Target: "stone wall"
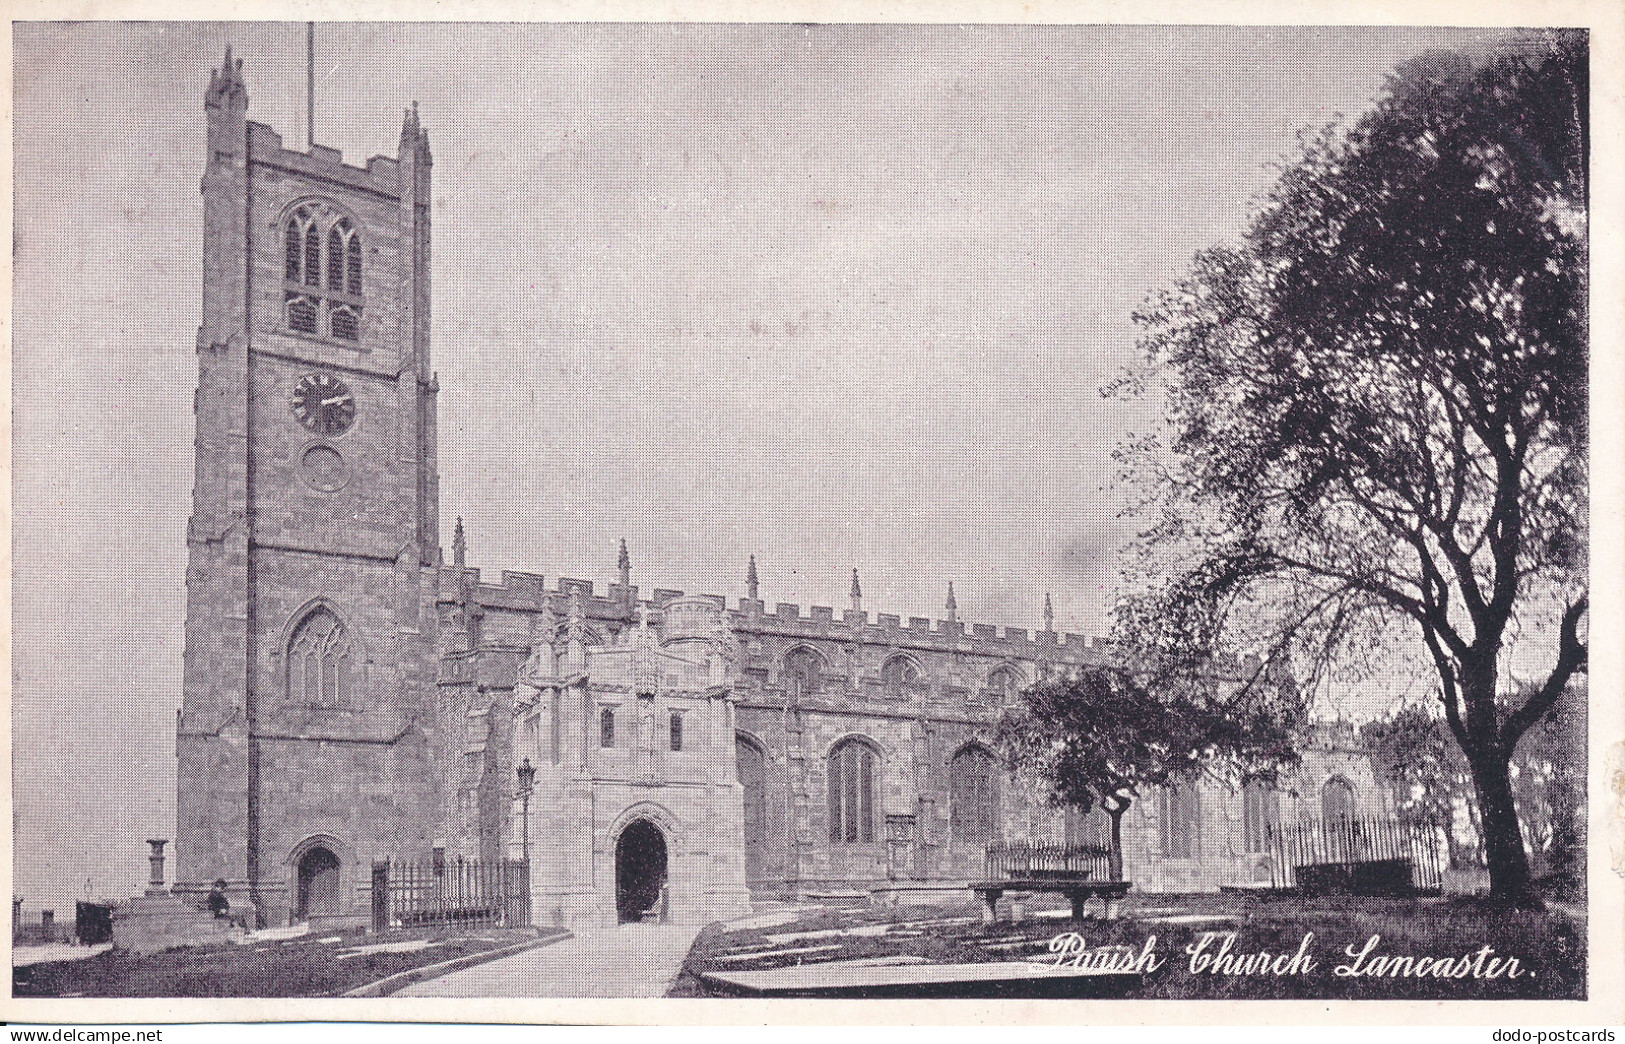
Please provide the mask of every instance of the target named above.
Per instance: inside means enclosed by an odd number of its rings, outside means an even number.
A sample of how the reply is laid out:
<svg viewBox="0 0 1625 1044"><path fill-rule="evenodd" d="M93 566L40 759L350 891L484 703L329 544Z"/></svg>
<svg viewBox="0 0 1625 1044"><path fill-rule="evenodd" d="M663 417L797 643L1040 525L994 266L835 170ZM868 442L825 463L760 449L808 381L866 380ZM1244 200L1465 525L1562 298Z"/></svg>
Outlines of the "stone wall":
<svg viewBox="0 0 1625 1044"><path fill-rule="evenodd" d="M736 736L762 750L765 837L743 854L751 889L758 894L861 889L901 878L943 882L975 880L985 873L985 842L953 837L951 760L968 746L991 747L995 722L1017 688L1056 668L1111 661L1110 644L1074 636L900 618L781 605L770 615L761 602L745 598L726 615L742 654L733 690ZM629 585L611 585L607 592L583 581L504 573L500 584L483 583L474 569L442 588L441 612L450 636L457 620L477 619L465 672L482 680L459 691L465 701L499 702L510 688L545 605L560 616L573 600L593 634L615 642L640 609L658 619L660 608L683 593L663 590L643 601ZM1164 852L1159 794L1138 799L1123 821L1125 872L1144 891L1189 891L1269 880L1268 854L1247 851L1240 787L1209 780L1199 786L1200 823L1188 857ZM1281 780L1278 802L1282 820L1319 814L1320 790L1335 775L1350 782L1361 814L1385 812L1388 807L1367 760L1346 735L1335 743L1317 740L1300 769ZM830 839L829 758L837 743L859 737L879 754L874 793L875 840L854 843ZM998 840L1064 843L1068 818L1028 785L1005 777L998 782ZM887 817L913 817L911 841L898 852L888 843ZM542 828L533 816L533 850L572 836L564 825ZM888 683L887 664L903 657L917 673L912 681ZM477 785L511 789L512 779L494 777ZM453 843L473 849L479 839L466 835Z"/></svg>

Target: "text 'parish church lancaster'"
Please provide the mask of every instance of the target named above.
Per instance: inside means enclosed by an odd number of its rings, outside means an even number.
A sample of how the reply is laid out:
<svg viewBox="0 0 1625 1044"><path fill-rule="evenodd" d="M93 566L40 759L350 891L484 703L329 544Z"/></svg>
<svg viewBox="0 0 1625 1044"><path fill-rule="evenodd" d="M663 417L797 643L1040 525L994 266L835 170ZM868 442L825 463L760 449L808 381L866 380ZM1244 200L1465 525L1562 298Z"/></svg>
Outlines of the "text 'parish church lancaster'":
<svg viewBox="0 0 1625 1044"><path fill-rule="evenodd" d="M415 109L406 114L396 155L348 166L334 149L290 150L272 128L250 121L241 61L228 54L205 93L203 304L198 335L194 507L189 524L183 696L178 728L177 892L198 902L221 879L234 909L255 905L266 922L367 920L374 862L519 859L528 843L531 916L539 923L583 924L650 915L699 923L747 912L752 896L948 891L982 875L988 843L1093 838L1102 823L1051 809L997 767L989 742L1002 705L1045 672L1111 659L1106 643L1054 633L1046 604L1041 631L961 623L950 590L944 620L868 613L854 572L848 609L765 604L752 560L742 600L638 587L623 543L614 583L503 572L496 583L465 563L460 523L449 563L442 558L436 383L430 352L431 149ZM1125 871L1139 889L1193 890L1269 879L1264 826L1301 813L1380 811L1385 803L1365 758L1332 742L1310 752L1296 775L1273 788L1205 786L1146 797L1125 820ZM536 770L528 802L515 795L518 766Z"/></svg>

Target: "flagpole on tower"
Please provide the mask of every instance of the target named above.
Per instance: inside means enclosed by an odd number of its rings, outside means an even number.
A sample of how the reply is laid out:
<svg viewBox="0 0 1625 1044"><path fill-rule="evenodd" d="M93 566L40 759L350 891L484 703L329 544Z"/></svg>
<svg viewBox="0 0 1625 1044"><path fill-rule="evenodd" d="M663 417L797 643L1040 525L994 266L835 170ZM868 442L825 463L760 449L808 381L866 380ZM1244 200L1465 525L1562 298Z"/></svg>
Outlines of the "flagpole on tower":
<svg viewBox="0 0 1625 1044"><path fill-rule="evenodd" d="M306 50L307 56L307 149L314 147L314 86L315 82L314 71L314 22L310 20L307 24Z"/></svg>

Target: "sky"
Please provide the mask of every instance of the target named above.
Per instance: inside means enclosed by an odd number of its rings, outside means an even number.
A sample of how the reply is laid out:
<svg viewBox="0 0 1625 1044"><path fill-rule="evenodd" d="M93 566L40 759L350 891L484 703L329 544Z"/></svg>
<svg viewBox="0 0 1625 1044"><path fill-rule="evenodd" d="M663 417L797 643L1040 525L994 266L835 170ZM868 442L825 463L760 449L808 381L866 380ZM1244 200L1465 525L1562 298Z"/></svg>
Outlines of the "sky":
<svg viewBox="0 0 1625 1044"><path fill-rule="evenodd" d="M472 565L609 581L624 536L638 585L742 596L747 555L757 555L764 600L842 607L856 566L869 611L940 617L949 579L965 621L1037 627L1044 592L1052 593L1057 629L1095 635L1108 627L1119 550L1135 533L1115 488L1112 447L1155 424L1154 406L1103 398L1098 389L1136 360L1132 310L1205 246L1237 235L1304 129L1368 107L1395 61L1473 38L1471 31L1364 28L372 24L317 25L315 138L355 163L395 151L403 108L416 100L434 150L433 355L439 375L442 542L462 515ZM291 147L305 140L304 24L19 23L14 30L13 671L15 890L30 910L84 896L128 896L145 880L144 838L174 836L174 721L178 704L200 276L203 91L228 42L243 59L252 119L277 128Z"/></svg>

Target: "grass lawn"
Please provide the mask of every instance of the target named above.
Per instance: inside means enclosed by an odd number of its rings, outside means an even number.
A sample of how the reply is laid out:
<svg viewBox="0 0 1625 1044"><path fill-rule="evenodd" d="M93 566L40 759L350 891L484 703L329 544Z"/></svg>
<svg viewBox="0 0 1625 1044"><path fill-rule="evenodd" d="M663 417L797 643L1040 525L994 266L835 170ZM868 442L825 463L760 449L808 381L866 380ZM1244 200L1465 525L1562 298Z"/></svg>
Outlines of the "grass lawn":
<svg viewBox="0 0 1625 1044"><path fill-rule="evenodd" d="M1464 899L1297 898L1207 894L1132 896L1121 920L1073 922L1064 917L1035 915L1031 906L1023 922L982 925L972 904L950 911L924 908L824 910L789 924L736 932L713 925L695 943L671 996L709 996L698 972L756 970L854 959L919 958L935 963L1029 960L1051 963L1048 942L1060 932L1077 931L1091 948L1120 944L1139 954L1151 936L1161 964L1131 996L1142 999L1478 999L1583 998L1585 994L1585 925L1564 913L1507 913ZM1471 959L1488 945L1497 959L1517 958L1519 978L1338 976L1333 969L1353 962L1344 947L1360 949L1373 934L1382 938L1372 955ZM1296 954L1306 934L1314 934L1307 948L1315 963L1307 972L1279 975L1193 973L1187 949L1212 932L1206 952L1214 953L1232 932L1231 954Z"/></svg>
<svg viewBox="0 0 1625 1044"><path fill-rule="evenodd" d="M405 930L375 936L361 931L315 934L279 941L180 948L145 956L114 949L82 960L45 963L13 968L13 995L20 997L330 997L394 974L535 939L543 933L530 929ZM390 948L368 951L382 943Z"/></svg>

